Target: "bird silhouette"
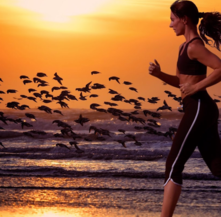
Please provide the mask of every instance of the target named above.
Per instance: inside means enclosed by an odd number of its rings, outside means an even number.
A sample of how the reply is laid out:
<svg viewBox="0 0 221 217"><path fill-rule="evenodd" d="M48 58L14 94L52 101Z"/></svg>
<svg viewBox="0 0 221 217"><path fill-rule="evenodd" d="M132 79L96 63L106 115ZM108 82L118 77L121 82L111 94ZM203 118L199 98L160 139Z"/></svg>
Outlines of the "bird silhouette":
<svg viewBox="0 0 221 217"><path fill-rule="evenodd" d="M28 90L29 93L37 91L35 90L37 89L30 88Z"/></svg>
<svg viewBox="0 0 221 217"><path fill-rule="evenodd" d="M67 94L68 99L75 100L77 100L78 102L78 100L75 96L71 94Z"/></svg>
<svg viewBox="0 0 221 217"><path fill-rule="evenodd" d="M37 75L39 77L47 77L47 75L46 74L42 72L38 72Z"/></svg>
<svg viewBox="0 0 221 217"><path fill-rule="evenodd" d="M25 75L21 75L20 78L21 79L29 79L29 77Z"/></svg>
<svg viewBox="0 0 221 217"><path fill-rule="evenodd" d="M87 100L86 97L88 96L83 96L83 95L81 91L79 99L85 101L83 100Z"/></svg>
<svg viewBox="0 0 221 217"><path fill-rule="evenodd" d="M54 78L52 78L60 83L58 84L61 84L62 86L62 82L60 82L64 79L60 77L57 73L56 71L54 74Z"/></svg>
<svg viewBox="0 0 221 217"><path fill-rule="evenodd" d="M3 142L0 142L0 146L1 146L5 149L7 148L1 143Z"/></svg>
<svg viewBox="0 0 221 217"><path fill-rule="evenodd" d="M52 109L46 106L41 106L39 107L38 108L38 109L46 112L47 113L48 113L52 114Z"/></svg>
<svg viewBox="0 0 221 217"><path fill-rule="evenodd" d="M74 120L75 122L81 124L79 125L84 126L82 125L90 120L87 118L83 118L81 114L80 114L79 118L76 120Z"/></svg>
<svg viewBox="0 0 221 217"><path fill-rule="evenodd" d="M91 75L97 74L101 73L98 71L91 71Z"/></svg>
<svg viewBox="0 0 221 217"><path fill-rule="evenodd" d="M94 82L93 86L90 87L93 89L102 89L106 87L102 84L96 83L95 83Z"/></svg>
<svg viewBox="0 0 221 217"><path fill-rule="evenodd" d="M109 76L109 81L114 80L116 80L120 85L119 79L121 78L114 76L110 77Z"/></svg>
<svg viewBox="0 0 221 217"><path fill-rule="evenodd" d="M90 106L90 108L96 110L99 105L100 107L100 104L94 103L93 102Z"/></svg>
<svg viewBox="0 0 221 217"><path fill-rule="evenodd" d="M51 91L53 92L55 90L59 90L61 88L59 87L55 87L57 86L53 87L52 87Z"/></svg>
<svg viewBox="0 0 221 217"><path fill-rule="evenodd" d="M29 113L25 113L25 116L31 119L35 119L36 121L36 119L35 115Z"/></svg>
<svg viewBox="0 0 221 217"><path fill-rule="evenodd" d="M9 89L8 88L7 93L14 93L19 92L17 90L13 89Z"/></svg>
<svg viewBox="0 0 221 217"><path fill-rule="evenodd" d="M97 94L92 94L88 97L92 98L90 97L96 98L94 97L98 97L98 95Z"/></svg>
<svg viewBox="0 0 221 217"><path fill-rule="evenodd" d="M21 124L22 129L25 127L32 127L34 126L26 122L22 121Z"/></svg>
<svg viewBox="0 0 221 217"><path fill-rule="evenodd" d="M59 101L56 103L60 104L61 108L69 108L68 104L62 101Z"/></svg>
<svg viewBox="0 0 221 217"><path fill-rule="evenodd" d="M23 80L23 83L24 85L28 83L32 83L32 81L30 80Z"/></svg>
<svg viewBox="0 0 221 217"><path fill-rule="evenodd" d="M55 113L57 113L63 115L61 111L57 110L52 111Z"/></svg>
<svg viewBox="0 0 221 217"><path fill-rule="evenodd" d="M84 150L80 149L77 144L79 143L75 141L70 141L69 143L71 146L74 145L76 149L76 152L79 153L84 153Z"/></svg>
<svg viewBox="0 0 221 217"><path fill-rule="evenodd" d="M127 141L121 140L113 140L115 141L121 144L122 144L123 147L126 148L126 144L124 143Z"/></svg>
<svg viewBox="0 0 221 217"><path fill-rule="evenodd" d="M143 97L138 97L139 100L145 101L145 98Z"/></svg>
<svg viewBox="0 0 221 217"><path fill-rule="evenodd" d="M131 85L133 83L126 81L122 82L126 85Z"/></svg>
<svg viewBox="0 0 221 217"><path fill-rule="evenodd" d="M57 143L56 146L57 147L65 148L69 150L71 149L66 145L62 143Z"/></svg>
<svg viewBox="0 0 221 217"><path fill-rule="evenodd" d="M113 94L118 94L118 92L114 90L111 89L110 88L108 93Z"/></svg>
<svg viewBox="0 0 221 217"><path fill-rule="evenodd" d="M129 87L129 89L133 91L138 92L136 88L132 87Z"/></svg>
<svg viewBox="0 0 221 217"><path fill-rule="evenodd" d="M165 100L163 101L164 105L158 108L157 107L157 111L162 110L168 110L172 111L172 108L169 106L168 105Z"/></svg>

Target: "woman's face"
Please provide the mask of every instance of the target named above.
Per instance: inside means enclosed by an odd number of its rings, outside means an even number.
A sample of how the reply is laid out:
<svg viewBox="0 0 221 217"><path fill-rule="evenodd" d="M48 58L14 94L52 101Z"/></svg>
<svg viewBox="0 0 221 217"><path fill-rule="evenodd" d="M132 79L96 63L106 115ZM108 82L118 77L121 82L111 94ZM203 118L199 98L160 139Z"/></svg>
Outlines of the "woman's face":
<svg viewBox="0 0 221 217"><path fill-rule="evenodd" d="M178 17L171 11L171 15L170 16L171 22L169 27L170 27L171 29L172 27L175 32L177 36L185 34L184 33L185 26L183 20Z"/></svg>

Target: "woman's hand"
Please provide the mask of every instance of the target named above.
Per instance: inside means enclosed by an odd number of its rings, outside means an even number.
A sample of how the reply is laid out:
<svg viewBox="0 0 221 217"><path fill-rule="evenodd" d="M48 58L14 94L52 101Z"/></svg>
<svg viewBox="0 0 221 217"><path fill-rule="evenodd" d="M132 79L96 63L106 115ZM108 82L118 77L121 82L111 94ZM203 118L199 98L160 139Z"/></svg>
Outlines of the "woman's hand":
<svg viewBox="0 0 221 217"><path fill-rule="evenodd" d="M197 92L196 88L194 87L196 86L188 83L183 83L185 84L181 84L179 85L180 87L181 92L186 95L191 95L195 93L196 92Z"/></svg>
<svg viewBox="0 0 221 217"><path fill-rule="evenodd" d="M159 63L155 60L154 59L155 63L150 62L149 70L149 74L156 77L160 77L159 76L161 72L161 69Z"/></svg>

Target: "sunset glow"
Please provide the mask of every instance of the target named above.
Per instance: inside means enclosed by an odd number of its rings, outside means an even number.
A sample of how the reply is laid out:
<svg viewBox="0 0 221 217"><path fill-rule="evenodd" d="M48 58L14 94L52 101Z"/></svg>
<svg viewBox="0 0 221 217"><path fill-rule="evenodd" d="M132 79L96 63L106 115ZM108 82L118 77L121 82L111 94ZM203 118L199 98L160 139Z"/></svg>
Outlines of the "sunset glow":
<svg viewBox="0 0 221 217"><path fill-rule="evenodd" d="M77 0L46 0L48 1L42 0L19 0L17 3L18 6L27 9L31 11L36 12L42 15L42 20L61 23L70 21L73 16L92 13L96 12L97 9L108 2L110 1L108 0L94 0L96 1L84 0L79 1Z"/></svg>
<svg viewBox="0 0 221 217"><path fill-rule="evenodd" d="M185 37L176 37L170 26L170 6L173 1L167 0L146 0L84 0L80 1L74 0L0 0L0 11L1 17L0 21L2 33L1 38L1 73L0 77L5 82L1 84L0 90L5 91L12 87L19 90L19 94L27 94L27 90L32 84L23 85L19 77L22 73L33 78L38 71L46 72L50 85L58 85L51 79L56 71L62 77L65 86L69 87L73 94L79 94L75 89L82 86L91 81L103 84L108 88L115 89L116 83L107 81L109 76L117 76L124 80L131 81L135 87L139 88L138 93L127 91L123 85L117 86L119 92L128 97L136 98L140 96L151 97L153 94L163 99L165 95L164 90L167 89L179 95L179 89L163 85L161 81L149 75L148 70L149 62L157 59L163 71L170 74L175 74L178 48L180 44L184 42ZM214 11L221 6L220 1L216 0L211 2L196 0L195 2L201 12ZM12 94L6 94L0 106L4 108L7 100L13 100L20 97ZM92 99L72 104L71 106L88 108ZM100 100L101 104L108 96L107 91L100 91ZM218 94L219 84L207 89L213 94ZM94 70L101 71L99 75L91 76L90 72ZM220 56L220 52L213 48L207 46L211 51ZM158 106L145 102L145 107L152 108ZM173 100L168 98L168 102L177 107ZM125 108L130 106L124 103L118 103ZM33 102L29 102L34 107L39 106ZM212 69L208 69L209 74ZM54 107L59 106L54 103Z"/></svg>

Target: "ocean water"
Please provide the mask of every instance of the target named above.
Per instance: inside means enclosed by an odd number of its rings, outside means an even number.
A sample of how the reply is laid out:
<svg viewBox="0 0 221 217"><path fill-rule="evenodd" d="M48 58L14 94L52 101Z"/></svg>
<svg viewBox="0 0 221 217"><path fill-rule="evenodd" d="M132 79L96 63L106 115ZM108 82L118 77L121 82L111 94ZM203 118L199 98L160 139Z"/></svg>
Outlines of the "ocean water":
<svg viewBox="0 0 221 217"><path fill-rule="evenodd" d="M4 145L0 147L0 216L87 216L111 216L149 216L159 216L161 209L163 197L163 189L165 162L172 143L171 138L165 134L171 127L177 128L183 114L175 110L159 112L160 117L154 117L149 114L145 116L142 110L138 110L138 114L133 115L138 118L142 118L146 122L138 121L124 121L109 113L99 112L94 110L66 109L62 110L63 115L55 113L51 114L37 109L24 110L2 109L3 116L11 120L0 121L0 142ZM182 193L175 211L175 216L207 216L211 217L220 216L221 208L221 181L212 175L202 159L197 148L186 164L183 175L184 181ZM89 120L82 125L76 122L79 118L80 114ZM12 121L20 118L32 125L22 127L21 123ZM36 120L25 117L27 112L35 116ZM157 126L153 126L149 119L153 119L157 122ZM59 125L57 120L67 124L66 127ZM68 142L77 142L78 149ZM62 135L62 129L69 129ZM121 144L118 140L124 141L125 145ZM98 129L96 134L94 128ZM133 112L129 110L123 112ZM219 133L221 128L219 123Z"/></svg>

